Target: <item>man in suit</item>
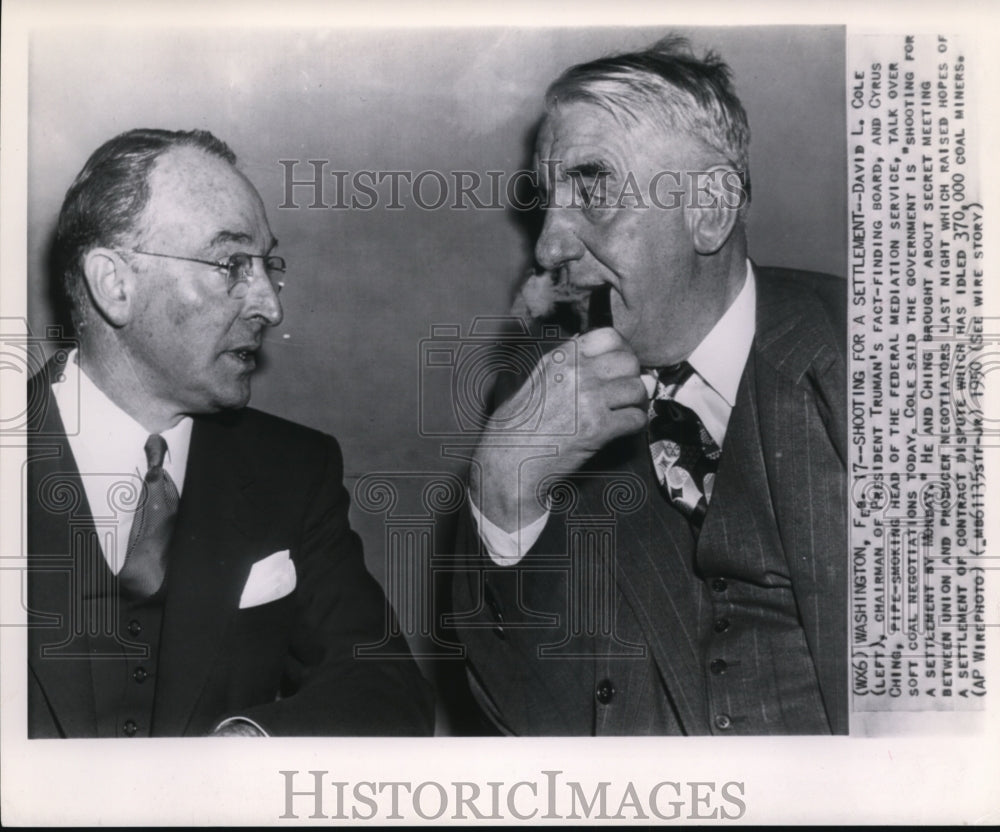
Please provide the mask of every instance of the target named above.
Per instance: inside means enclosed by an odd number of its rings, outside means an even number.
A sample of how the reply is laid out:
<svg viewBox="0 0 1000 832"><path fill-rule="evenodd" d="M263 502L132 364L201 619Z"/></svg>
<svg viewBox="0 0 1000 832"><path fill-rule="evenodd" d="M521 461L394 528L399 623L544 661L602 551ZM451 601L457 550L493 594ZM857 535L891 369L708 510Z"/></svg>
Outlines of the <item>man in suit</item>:
<svg viewBox="0 0 1000 832"><path fill-rule="evenodd" d="M61 351L28 383L33 415L27 478L29 574L29 736L34 737L120 737L206 735L426 734L433 730L432 695L401 639L386 641L393 615L381 590L364 566L361 541L350 528L341 452L334 438L246 407L264 332L283 319L278 294L284 269L259 196L224 143L204 131L131 130L107 142L93 154L65 196L54 244L55 263L70 301L78 349Z"/></svg>
<svg viewBox="0 0 1000 832"><path fill-rule="evenodd" d="M744 222L749 197L747 120L724 63L710 54L699 60L681 38L667 38L649 49L571 67L549 87L535 158L547 214L534 252L541 266L579 291L609 292L612 326L597 326L543 355L525 382L494 411L472 459L465 545L472 556L455 580L455 623L468 651L469 678L480 705L502 731L521 734L821 734L847 731L844 282L828 276L759 268L748 259ZM509 431L539 400L535 432Z"/></svg>

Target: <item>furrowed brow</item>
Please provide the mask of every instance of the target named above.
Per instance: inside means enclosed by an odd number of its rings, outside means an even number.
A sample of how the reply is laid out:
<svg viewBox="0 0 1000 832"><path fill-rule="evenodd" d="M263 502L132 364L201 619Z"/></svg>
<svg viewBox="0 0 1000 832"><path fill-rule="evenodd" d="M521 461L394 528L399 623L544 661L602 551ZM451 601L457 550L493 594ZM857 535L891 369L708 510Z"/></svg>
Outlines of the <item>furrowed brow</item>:
<svg viewBox="0 0 1000 832"><path fill-rule="evenodd" d="M228 243L238 243L245 244L254 242L252 236L244 232L237 232L225 230L219 232L209 241L209 249ZM264 253L268 254L279 245L276 237L272 236Z"/></svg>
<svg viewBox="0 0 1000 832"><path fill-rule="evenodd" d="M252 242L251 236L243 232L236 232L224 230L217 233L209 242L209 247L213 248L222 244L231 242L244 243Z"/></svg>

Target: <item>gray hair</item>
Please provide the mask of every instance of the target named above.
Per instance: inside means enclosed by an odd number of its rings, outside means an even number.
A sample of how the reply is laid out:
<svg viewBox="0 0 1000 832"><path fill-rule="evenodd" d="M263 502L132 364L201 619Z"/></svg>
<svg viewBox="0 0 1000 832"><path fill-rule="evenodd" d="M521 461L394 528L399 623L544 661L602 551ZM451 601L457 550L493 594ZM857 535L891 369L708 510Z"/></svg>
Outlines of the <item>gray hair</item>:
<svg viewBox="0 0 1000 832"><path fill-rule="evenodd" d="M683 132L694 137L741 173L747 202L750 194L749 161L750 129L745 111L732 86L730 68L711 50L699 59L694 55L686 38L670 34L644 50L610 56L571 67L550 85L545 96L546 108L550 111L562 102L580 101L597 105L609 112L624 128L651 122L666 132Z"/></svg>

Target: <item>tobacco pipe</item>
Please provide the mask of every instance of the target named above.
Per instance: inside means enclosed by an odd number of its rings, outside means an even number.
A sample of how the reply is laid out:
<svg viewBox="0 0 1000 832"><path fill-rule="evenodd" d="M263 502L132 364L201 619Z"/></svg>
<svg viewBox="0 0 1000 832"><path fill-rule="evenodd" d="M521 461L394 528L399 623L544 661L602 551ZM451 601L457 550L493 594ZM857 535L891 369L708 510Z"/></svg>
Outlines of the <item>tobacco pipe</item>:
<svg viewBox="0 0 1000 832"><path fill-rule="evenodd" d="M586 327L587 331L594 329L613 326L613 319L610 296L611 284L602 284L591 292L589 300Z"/></svg>

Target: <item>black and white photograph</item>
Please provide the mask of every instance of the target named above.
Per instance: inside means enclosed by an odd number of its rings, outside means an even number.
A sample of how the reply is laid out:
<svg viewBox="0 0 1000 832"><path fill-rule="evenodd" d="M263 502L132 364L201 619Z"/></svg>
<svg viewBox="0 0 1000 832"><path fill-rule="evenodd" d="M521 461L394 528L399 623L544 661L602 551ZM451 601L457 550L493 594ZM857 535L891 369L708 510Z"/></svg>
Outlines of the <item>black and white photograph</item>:
<svg viewBox="0 0 1000 832"><path fill-rule="evenodd" d="M92 2L4 5L1 539L0 664L3 812L12 825L519 823L997 822L996 631L1000 618L987 484L1000 422L989 375L1000 353L991 264L990 91L1000 72L981 29L996 16L969 2L953 18L927 4L903 21L885 4L814 16L774 6L580 8L381 4L366 13L337 4L143 4L128 10Z"/></svg>

